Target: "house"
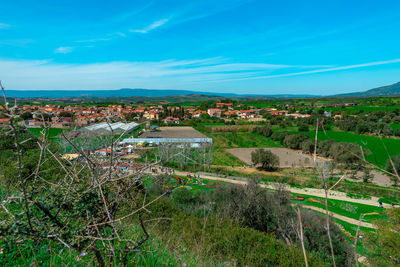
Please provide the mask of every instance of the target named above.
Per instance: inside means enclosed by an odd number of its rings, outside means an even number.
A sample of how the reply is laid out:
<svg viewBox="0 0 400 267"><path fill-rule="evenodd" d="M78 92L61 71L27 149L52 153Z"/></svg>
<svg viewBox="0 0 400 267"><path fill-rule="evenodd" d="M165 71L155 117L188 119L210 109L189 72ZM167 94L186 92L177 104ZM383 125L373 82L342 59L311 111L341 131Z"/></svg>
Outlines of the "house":
<svg viewBox="0 0 400 267"><path fill-rule="evenodd" d="M39 121L30 120L26 121L25 120L25 125L28 127L39 127L45 124L43 121Z"/></svg>
<svg viewBox="0 0 400 267"><path fill-rule="evenodd" d="M254 118L255 116L255 115L252 110L240 110L238 114L239 117L243 119L248 118Z"/></svg>
<svg viewBox="0 0 400 267"><path fill-rule="evenodd" d="M210 108L212 109L208 109L207 114L208 112L209 116L214 117L221 117L221 113L222 113L221 109L215 108Z"/></svg>
<svg viewBox="0 0 400 267"><path fill-rule="evenodd" d="M9 123L10 119L8 118L0 118L0 125L5 125Z"/></svg>
<svg viewBox="0 0 400 267"><path fill-rule="evenodd" d="M224 108L233 109L233 103L216 103L216 107L219 108Z"/></svg>
<svg viewBox="0 0 400 267"><path fill-rule="evenodd" d="M277 116L281 116L286 114L289 112L287 111L272 110L271 111L271 115Z"/></svg>
<svg viewBox="0 0 400 267"><path fill-rule="evenodd" d="M163 121L164 123L169 124L179 124L180 120L179 118L170 117L166 117Z"/></svg>
<svg viewBox="0 0 400 267"><path fill-rule="evenodd" d="M206 111L198 110L196 112L195 110L192 114L193 118L200 118L201 114L206 114L207 112Z"/></svg>
<svg viewBox="0 0 400 267"><path fill-rule="evenodd" d="M285 117L292 117L296 119L299 118L307 118L311 116L312 115L307 114L293 113L291 114L286 114Z"/></svg>
<svg viewBox="0 0 400 267"><path fill-rule="evenodd" d="M144 118L152 120L154 119L158 120L159 118L159 114L153 111L146 111L143 116Z"/></svg>
<svg viewBox="0 0 400 267"><path fill-rule="evenodd" d="M101 149L96 151L95 152L95 153L100 155L103 156L108 156L106 155L111 154L111 149Z"/></svg>
<svg viewBox="0 0 400 267"><path fill-rule="evenodd" d="M79 116L81 117L76 117L75 121L77 125L82 126L88 125L89 122L87 118L83 116Z"/></svg>

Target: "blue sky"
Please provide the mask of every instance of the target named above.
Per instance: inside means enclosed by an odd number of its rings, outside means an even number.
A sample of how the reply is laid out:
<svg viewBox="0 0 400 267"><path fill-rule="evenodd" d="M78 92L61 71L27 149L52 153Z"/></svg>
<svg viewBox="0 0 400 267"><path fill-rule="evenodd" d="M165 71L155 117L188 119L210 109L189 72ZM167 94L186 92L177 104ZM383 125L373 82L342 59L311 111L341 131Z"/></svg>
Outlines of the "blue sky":
<svg viewBox="0 0 400 267"><path fill-rule="evenodd" d="M32 90L148 88L155 89L181 89L203 91L265 94L330 94L360 91L400 81L400 0L375 1L369 0L280 1L256 0L203 0L199 1L179 0L82 1L18 0L20 1L0 1L0 78L8 89L27 89Z"/></svg>

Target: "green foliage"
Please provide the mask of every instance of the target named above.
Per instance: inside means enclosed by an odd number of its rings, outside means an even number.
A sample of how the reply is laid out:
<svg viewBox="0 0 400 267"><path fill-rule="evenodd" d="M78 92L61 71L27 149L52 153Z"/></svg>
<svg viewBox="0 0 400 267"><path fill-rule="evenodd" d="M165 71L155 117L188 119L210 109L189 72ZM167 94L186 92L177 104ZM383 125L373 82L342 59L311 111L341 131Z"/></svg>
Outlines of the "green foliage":
<svg viewBox="0 0 400 267"><path fill-rule="evenodd" d="M309 130L309 126L306 124L301 124L300 126L299 124L298 131L301 132L308 132Z"/></svg>
<svg viewBox="0 0 400 267"><path fill-rule="evenodd" d="M400 176L400 154L388 159L388 160L386 164L385 169L392 174L391 177L392 181L396 184L397 184L400 182L398 176L399 174Z"/></svg>
<svg viewBox="0 0 400 267"><path fill-rule="evenodd" d="M279 165L279 157L272 153L271 151L263 149L257 149L251 153L251 158L254 165L261 165L261 169L266 170L273 171L277 169Z"/></svg>
<svg viewBox="0 0 400 267"><path fill-rule="evenodd" d="M378 226L376 234L371 232L366 233L366 240L365 245L369 251L368 258L368 262L373 266L398 266L400 263L400 249L399 251L400 243L400 208L395 208L386 211L387 215L389 218L385 220L378 220L373 223Z"/></svg>
<svg viewBox="0 0 400 267"><path fill-rule="evenodd" d="M273 133L273 131L271 127L267 125L265 126L260 127L255 127L253 130L253 132L261 135L265 137L270 137Z"/></svg>
<svg viewBox="0 0 400 267"><path fill-rule="evenodd" d="M302 141L303 142L309 138L308 135L304 134L295 134L293 135L289 135L285 136L284 141L283 139L283 144L289 148L294 149L300 149L302 145Z"/></svg>
<svg viewBox="0 0 400 267"><path fill-rule="evenodd" d="M397 155L400 150L400 140L391 138L380 138L372 136L361 135L342 131L328 130L330 131L322 131L318 132L318 140L334 140L338 142L353 143L359 146L363 147L364 151L369 151L371 152L365 155L366 160L379 166L380 167L384 168L390 155L391 156ZM310 130L309 135L312 139L315 137L315 132ZM384 149L383 145L385 145L388 151L388 154Z"/></svg>

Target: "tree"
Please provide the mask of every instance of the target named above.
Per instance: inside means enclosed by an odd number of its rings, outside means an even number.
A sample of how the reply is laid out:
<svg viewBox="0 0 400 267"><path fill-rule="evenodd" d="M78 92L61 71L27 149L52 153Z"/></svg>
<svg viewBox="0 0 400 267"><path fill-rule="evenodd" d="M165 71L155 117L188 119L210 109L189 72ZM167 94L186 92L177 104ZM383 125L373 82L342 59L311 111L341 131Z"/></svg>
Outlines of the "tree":
<svg viewBox="0 0 400 267"><path fill-rule="evenodd" d="M263 149L257 149L251 153L251 158L254 165L260 165L261 163L261 169L266 170L273 171L277 169L279 165L279 157L272 153L271 151Z"/></svg>
<svg viewBox="0 0 400 267"><path fill-rule="evenodd" d="M314 153L315 146L315 142L311 139L308 139L304 141L301 144L301 148L303 151L311 154Z"/></svg>
<svg viewBox="0 0 400 267"><path fill-rule="evenodd" d="M203 101L200 106L200 108L199 106L200 110L207 110L208 108L208 103L205 101Z"/></svg>
<svg viewBox="0 0 400 267"><path fill-rule="evenodd" d="M399 182L398 175L400 175L400 154L393 157L392 157L387 161L385 169L392 174L391 178L395 184L399 184L397 183Z"/></svg>
<svg viewBox="0 0 400 267"><path fill-rule="evenodd" d="M288 135L284 138L283 143L283 144L292 149L300 149L301 147L302 142L310 138L309 137L309 136L305 134L296 134L294 135Z"/></svg>
<svg viewBox="0 0 400 267"><path fill-rule="evenodd" d="M271 134L271 139L275 141L279 141L282 145L282 143L285 138L289 133L288 131L274 131L272 135Z"/></svg>
<svg viewBox="0 0 400 267"><path fill-rule="evenodd" d="M393 209L386 210L387 219L378 220L373 223L378 227L376 233L372 232L365 232L366 238L365 246L369 251L367 260L372 266L399 266L400 264L400 208L395 208Z"/></svg>
<svg viewBox="0 0 400 267"><path fill-rule="evenodd" d="M362 178L364 183L369 183L372 178L374 177L371 173L370 169L369 168L365 168L364 171Z"/></svg>
<svg viewBox="0 0 400 267"><path fill-rule="evenodd" d="M73 113L67 111L63 111L58 114L60 118L61 117L73 117Z"/></svg>
<svg viewBox="0 0 400 267"><path fill-rule="evenodd" d="M28 120L33 118L33 117L32 113L28 112L24 112L21 116L22 119L24 120Z"/></svg>
<svg viewBox="0 0 400 267"><path fill-rule="evenodd" d="M298 130L301 132L308 132L309 130L309 126L306 124L301 124L300 126L299 124Z"/></svg>
<svg viewBox="0 0 400 267"><path fill-rule="evenodd" d="M262 127L258 127L254 128L253 132L256 133L257 133L266 137L270 137L271 136L273 132L272 128L268 125Z"/></svg>

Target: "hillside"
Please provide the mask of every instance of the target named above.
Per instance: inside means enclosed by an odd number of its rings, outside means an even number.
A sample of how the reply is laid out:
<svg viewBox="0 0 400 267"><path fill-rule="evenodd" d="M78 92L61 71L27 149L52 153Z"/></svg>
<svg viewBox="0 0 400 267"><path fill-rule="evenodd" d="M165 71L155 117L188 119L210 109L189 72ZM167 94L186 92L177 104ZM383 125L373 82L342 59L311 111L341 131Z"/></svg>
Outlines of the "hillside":
<svg viewBox="0 0 400 267"><path fill-rule="evenodd" d="M397 82L397 83L390 85L380 87L361 92L350 93L344 94L335 95L335 97L366 97L387 96L399 96L400 94L400 82Z"/></svg>
<svg viewBox="0 0 400 267"><path fill-rule="evenodd" d="M279 98L306 97L316 97L313 95L294 95L290 94L268 95L242 94L228 93L206 92L183 90L154 89L136 89L122 88L124 89L112 90L7 90L8 97L27 98L69 98L86 97L90 98L97 97L159 97L182 96L209 96L213 97L217 96L222 97L273 97Z"/></svg>

